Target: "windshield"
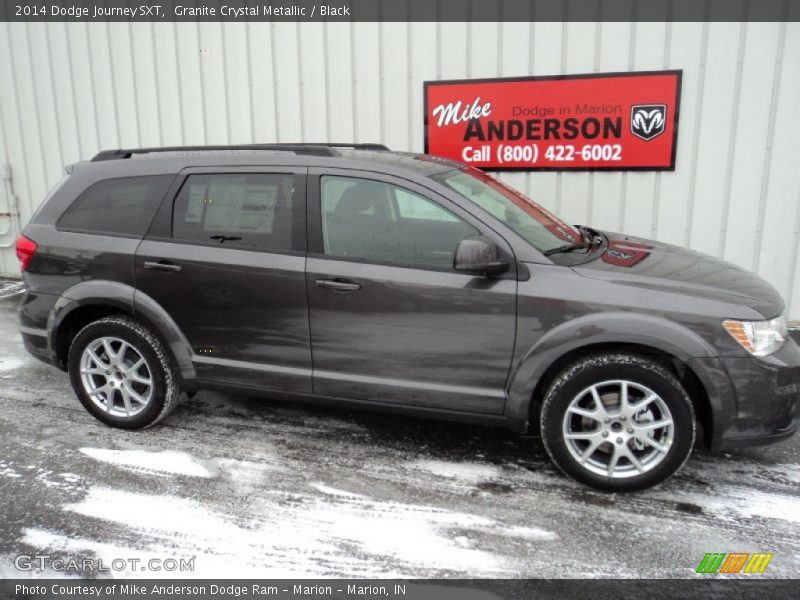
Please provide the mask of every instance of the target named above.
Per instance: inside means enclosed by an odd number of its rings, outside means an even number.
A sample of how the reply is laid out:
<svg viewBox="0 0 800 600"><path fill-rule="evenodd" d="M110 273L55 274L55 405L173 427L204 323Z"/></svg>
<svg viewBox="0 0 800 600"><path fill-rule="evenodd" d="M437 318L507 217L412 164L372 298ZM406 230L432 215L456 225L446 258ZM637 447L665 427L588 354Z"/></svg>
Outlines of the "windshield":
<svg viewBox="0 0 800 600"><path fill-rule="evenodd" d="M474 167L463 170L453 171L433 176L433 179L444 184L495 217L539 250L543 252L581 241L581 234L574 228L564 223L554 215L519 192Z"/></svg>

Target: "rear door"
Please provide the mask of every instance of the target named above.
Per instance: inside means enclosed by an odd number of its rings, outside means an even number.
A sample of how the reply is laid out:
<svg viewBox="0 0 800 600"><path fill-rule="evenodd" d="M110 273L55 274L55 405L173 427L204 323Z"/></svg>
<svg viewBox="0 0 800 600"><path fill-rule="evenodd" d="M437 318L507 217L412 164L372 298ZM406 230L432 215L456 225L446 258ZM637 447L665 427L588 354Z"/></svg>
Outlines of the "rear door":
<svg viewBox="0 0 800 600"><path fill-rule="evenodd" d="M307 285L314 366L313 389L318 394L376 402L493 414L502 413L515 336L516 279L514 271L494 279L455 272L452 267L455 249L461 238L482 233L497 243L502 254L513 262L512 250L499 236L449 201L410 181L366 172L326 169L309 169L309 251Z"/></svg>
<svg viewBox="0 0 800 600"><path fill-rule="evenodd" d="M284 168L186 169L181 175L177 194L166 202L137 251L135 273L137 289L150 296L168 312L190 342L198 378L288 391L311 392L311 359L305 281L305 167Z"/></svg>

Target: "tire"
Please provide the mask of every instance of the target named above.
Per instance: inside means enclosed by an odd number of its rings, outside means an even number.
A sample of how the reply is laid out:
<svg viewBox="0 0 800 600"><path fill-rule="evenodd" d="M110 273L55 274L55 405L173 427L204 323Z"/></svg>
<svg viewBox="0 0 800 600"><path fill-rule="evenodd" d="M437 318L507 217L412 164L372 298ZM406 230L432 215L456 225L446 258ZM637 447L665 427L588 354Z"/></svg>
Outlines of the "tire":
<svg viewBox="0 0 800 600"><path fill-rule="evenodd" d="M152 426L166 417L176 405L181 395L178 377L163 345L151 330L132 318L120 315L104 318L86 325L72 340L68 357L68 371L73 389L86 410L104 424L124 429L140 429ZM110 393L111 405L107 402Z"/></svg>
<svg viewBox="0 0 800 600"><path fill-rule="evenodd" d="M695 439L695 418L692 402L674 374L660 363L646 357L627 353L608 353L583 357L567 367L550 383L545 394L540 415L540 426L545 447L553 462L565 473L585 484L604 491L635 491L651 487L664 481L681 468L690 455ZM599 396L602 408L596 403Z"/></svg>

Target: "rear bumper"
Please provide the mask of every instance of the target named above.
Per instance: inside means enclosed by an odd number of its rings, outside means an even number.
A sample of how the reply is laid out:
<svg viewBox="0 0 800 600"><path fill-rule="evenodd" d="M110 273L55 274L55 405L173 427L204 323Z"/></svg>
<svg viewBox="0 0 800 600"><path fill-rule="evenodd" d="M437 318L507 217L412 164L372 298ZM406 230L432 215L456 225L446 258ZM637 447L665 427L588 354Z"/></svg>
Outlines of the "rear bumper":
<svg viewBox="0 0 800 600"><path fill-rule="evenodd" d="M769 356L761 358L749 357L701 359L692 359L692 367L704 373L701 377L706 386L712 408L713 430L711 437L711 450L724 450L741 447L771 444L788 438L797 431L800 420L800 348L795 341L789 340L781 349Z"/></svg>
<svg viewBox="0 0 800 600"><path fill-rule="evenodd" d="M26 292L21 302L19 310L20 332L25 349L36 358L49 364L58 366L51 348L48 326L48 317L58 297L52 294Z"/></svg>

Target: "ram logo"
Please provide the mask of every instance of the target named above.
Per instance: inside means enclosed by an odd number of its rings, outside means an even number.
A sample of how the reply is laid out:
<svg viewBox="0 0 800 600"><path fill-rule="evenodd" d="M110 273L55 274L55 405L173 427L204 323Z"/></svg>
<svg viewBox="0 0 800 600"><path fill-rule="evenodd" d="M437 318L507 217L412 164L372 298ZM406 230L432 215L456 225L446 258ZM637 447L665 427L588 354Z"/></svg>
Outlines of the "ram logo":
<svg viewBox="0 0 800 600"><path fill-rule="evenodd" d="M631 132L638 137L646 141L650 141L665 131L667 106L662 104L658 105L633 105L631 108Z"/></svg>

